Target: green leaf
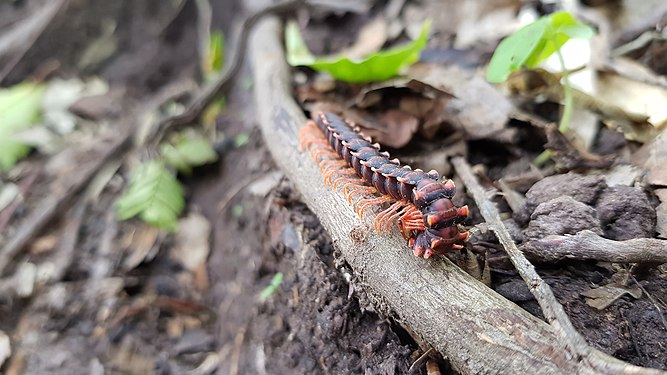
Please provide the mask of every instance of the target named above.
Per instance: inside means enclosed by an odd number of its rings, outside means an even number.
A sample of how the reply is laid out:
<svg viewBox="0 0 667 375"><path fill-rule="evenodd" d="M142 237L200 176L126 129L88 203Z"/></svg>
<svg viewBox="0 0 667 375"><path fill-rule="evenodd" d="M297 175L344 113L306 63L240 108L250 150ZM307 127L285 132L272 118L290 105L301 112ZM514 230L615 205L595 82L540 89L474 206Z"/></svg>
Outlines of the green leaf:
<svg viewBox="0 0 667 375"><path fill-rule="evenodd" d="M201 119L202 125L206 128L214 126L217 118L221 112L225 109L226 105L226 99L223 97L212 101L202 112Z"/></svg>
<svg viewBox="0 0 667 375"><path fill-rule="evenodd" d="M45 89L45 85L40 85L28 83L22 83L7 89L0 89L0 171L5 171L14 166L16 162L27 155L30 151L30 146L18 141L13 138L15 134L34 125L40 120L41 114L41 103Z"/></svg>
<svg viewBox="0 0 667 375"><path fill-rule="evenodd" d="M170 143L161 144L161 155L167 164L173 167L179 171L187 174L191 173L192 167L200 166L217 160L218 156L210 142L198 134L191 132L184 132L177 135L174 142Z"/></svg>
<svg viewBox="0 0 667 375"><path fill-rule="evenodd" d="M530 24L525 26L503 40L496 49L487 69L487 81L494 83L504 82L511 73L518 70L522 67L534 68L558 50L571 38L587 39L593 36L594 32L592 28L576 20L569 12L558 12L543 17Z"/></svg>
<svg viewBox="0 0 667 375"><path fill-rule="evenodd" d="M263 301L267 300L271 296L275 293L280 286L284 278L283 273L279 272L272 277L269 285L260 292L260 299Z"/></svg>
<svg viewBox="0 0 667 375"><path fill-rule="evenodd" d="M245 145L249 142L250 137L248 133L241 132L243 133L239 133L234 139L234 143L236 147L241 147Z"/></svg>
<svg viewBox="0 0 667 375"><path fill-rule="evenodd" d="M287 24L285 32L285 39L288 63L293 66L307 66L315 70L326 72L338 80L357 83L386 80L398 74L400 69L419 60L420 53L426 45L431 22L426 20L417 39L405 45L380 51L360 61L354 61L344 56L322 57L316 57L311 54L304 42L297 25L293 21Z"/></svg>
<svg viewBox="0 0 667 375"><path fill-rule="evenodd" d="M207 80L215 73L220 72L223 66L224 60L224 38L221 31L214 31L210 33L209 45L202 63L203 67L202 68L204 76Z"/></svg>
<svg viewBox="0 0 667 375"><path fill-rule="evenodd" d="M117 211L119 220L125 220L138 216L147 223L162 229L175 230L178 216L185 206L184 191L177 179L167 170L162 162L153 160L141 165L133 172L128 189L117 201Z"/></svg>

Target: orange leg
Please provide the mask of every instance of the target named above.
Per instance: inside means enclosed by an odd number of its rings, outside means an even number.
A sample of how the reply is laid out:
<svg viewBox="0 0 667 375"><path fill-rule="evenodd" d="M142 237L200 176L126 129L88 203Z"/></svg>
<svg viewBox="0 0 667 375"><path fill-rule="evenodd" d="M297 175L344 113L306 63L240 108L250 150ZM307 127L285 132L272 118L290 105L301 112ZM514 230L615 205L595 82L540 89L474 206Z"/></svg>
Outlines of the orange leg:
<svg viewBox="0 0 667 375"><path fill-rule="evenodd" d="M347 162L340 159L334 160L325 160L320 163L320 166L323 166L322 172L324 176L324 184L331 184L333 176L338 174L339 171L347 166Z"/></svg>
<svg viewBox="0 0 667 375"><path fill-rule="evenodd" d="M396 219L406 208L407 202L401 201L397 201L388 208L378 214L374 221L374 226L375 230L379 232L382 231L383 224L385 227L385 231L390 232L390 225L391 221Z"/></svg>
<svg viewBox="0 0 667 375"><path fill-rule="evenodd" d="M313 160L317 161L318 163L322 160L322 156L326 156L329 158L325 160L333 159L337 159L339 155L335 153L335 152L328 148L322 147L314 147L310 149L310 153Z"/></svg>
<svg viewBox="0 0 667 375"><path fill-rule="evenodd" d="M342 182L351 183L359 183L360 185L364 183L364 180L358 177L357 176L355 170L351 168L345 168L347 169L340 170L335 173L338 177L333 180L333 185L334 189L338 189L338 185ZM345 177L347 176L355 176L353 177Z"/></svg>
<svg viewBox="0 0 667 375"><path fill-rule="evenodd" d="M368 186L361 185L354 183L347 183L343 185L342 190L344 194L350 203L352 203L352 201L356 195L371 194L377 192L375 188Z"/></svg>
<svg viewBox="0 0 667 375"><path fill-rule="evenodd" d="M382 195L382 196L371 198L365 198L360 200L355 203L355 210L359 216L363 219L364 214L367 209L374 205L377 205L389 202L394 200L393 198L387 195Z"/></svg>
<svg viewBox="0 0 667 375"><path fill-rule="evenodd" d="M328 145L325 138L323 134L315 122L311 120L307 122L305 126L301 128L299 132L299 136L300 150L302 151L310 148L313 144Z"/></svg>
<svg viewBox="0 0 667 375"><path fill-rule="evenodd" d="M411 205L407 211L398 219L402 231L418 230L422 231L425 230L422 213L415 207Z"/></svg>

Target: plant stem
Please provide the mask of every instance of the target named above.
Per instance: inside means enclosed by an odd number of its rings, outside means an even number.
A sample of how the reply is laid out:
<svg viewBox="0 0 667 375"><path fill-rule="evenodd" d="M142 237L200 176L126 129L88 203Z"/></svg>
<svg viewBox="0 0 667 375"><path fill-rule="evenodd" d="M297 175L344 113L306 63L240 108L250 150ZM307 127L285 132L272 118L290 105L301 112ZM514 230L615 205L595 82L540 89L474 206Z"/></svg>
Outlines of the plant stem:
<svg viewBox="0 0 667 375"><path fill-rule="evenodd" d="M555 51L562 69L563 79L563 87L564 97L563 112L560 121L558 130L562 133L567 132L572 117L574 106L572 88L569 79L569 72L565 64L560 48ZM540 166L550 159L552 155L551 151L547 149L535 158L533 162L535 165Z"/></svg>
<svg viewBox="0 0 667 375"><path fill-rule="evenodd" d="M569 73L564 61L564 58L559 48L556 51L562 70L563 76L564 104L563 111L560 122L559 127L559 131L562 133L568 130L570 122L572 117L574 104L573 101L572 87L571 87L569 79Z"/></svg>

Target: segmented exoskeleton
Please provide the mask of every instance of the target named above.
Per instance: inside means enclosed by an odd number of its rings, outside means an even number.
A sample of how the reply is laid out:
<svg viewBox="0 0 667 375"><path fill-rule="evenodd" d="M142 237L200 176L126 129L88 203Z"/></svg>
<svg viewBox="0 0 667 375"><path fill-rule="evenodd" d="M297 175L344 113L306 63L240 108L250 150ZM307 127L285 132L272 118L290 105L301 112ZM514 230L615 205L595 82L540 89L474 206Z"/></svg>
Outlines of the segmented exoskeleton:
<svg viewBox="0 0 667 375"><path fill-rule="evenodd" d="M374 218L374 227L379 231L383 230L390 231L392 224L396 224L416 256L427 258L460 248L469 234L457 226L468 216L468 206L456 207L451 200L455 193L455 186L452 180L439 181L439 176L436 171L424 172L406 165L402 166L397 159L389 159L389 153L380 151L380 145L359 133L359 129L352 126L337 116L329 113L319 113L315 121L309 121L300 132L300 144L303 149L308 149L323 173L325 183L333 184L334 188L341 187L346 197L354 206L356 211L362 218L367 209L375 205L390 204Z"/></svg>

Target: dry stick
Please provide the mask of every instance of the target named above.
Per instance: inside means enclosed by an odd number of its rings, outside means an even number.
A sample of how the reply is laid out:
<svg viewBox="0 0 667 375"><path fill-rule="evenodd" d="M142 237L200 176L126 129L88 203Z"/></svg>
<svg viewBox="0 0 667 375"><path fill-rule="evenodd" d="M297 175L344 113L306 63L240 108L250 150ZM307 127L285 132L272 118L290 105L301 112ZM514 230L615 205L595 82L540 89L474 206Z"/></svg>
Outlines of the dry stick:
<svg viewBox="0 0 667 375"><path fill-rule="evenodd" d="M370 223L362 223L343 195L322 184L322 176L317 167L307 154L298 150L297 132L306 121L301 108L293 101L290 73L281 45L279 22L273 18L258 24L250 42L258 114L263 136L274 159L302 195L304 200L320 219L322 225L332 237L334 244L357 275L360 284L381 314L395 318L448 359L454 368L465 374L510 373L535 373L537 368L541 374L592 374L600 372L590 364L572 357L558 340L552 327L528 313L482 284L444 258L426 260L414 257L400 236L371 233ZM627 365L606 355L605 359ZM643 373L661 373L652 370Z"/></svg>
<svg viewBox="0 0 667 375"><path fill-rule="evenodd" d="M94 175L106 162L111 157L115 155L128 144L130 131L123 129L116 135L109 145L105 147L98 157L93 159L90 163L81 166L77 174L69 179L69 185L62 188L62 193L57 194L53 191L35 207L25 220L23 225L19 227L17 234L10 238L8 242L0 250L0 276L8 264L18 252L34 238L37 234L53 217L70 203L72 197L82 190Z"/></svg>
<svg viewBox="0 0 667 375"><path fill-rule="evenodd" d="M554 262L564 260L594 260L618 263L667 263L667 241L653 238L641 238L619 241L604 238L588 230L583 230L574 235L552 235L536 240L530 241L520 246L521 250L525 253L530 260L541 262Z"/></svg>
<svg viewBox="0 0 667 375"><path fill-rule="evenodd" d="M545 317L554 329L559 339L573 359L589 364L594 370L611 374L662 374L662 371L630 365L591 348L576 330L561 305L556 299L551 289L536 272L534 267L517 247L503 223L495 204L489 198L490 194L481 187L467 162L462 157L455 157L452 162L468 191L473 197L482 215L505 249L518 272L529 287L539 304Z"/></svg>
<svg viewBox="0 0 667 375"><path fill-rule="evenodd" d="M4 33L0 39L0 59L5 55L15 54L6 66L0 70L0 83L7 76L20 61L42 33L48 24L63 6L67 4L68 0L54 0L46 2L43 7L39 9L33 14L21 22L11 30Z"/></svg>

